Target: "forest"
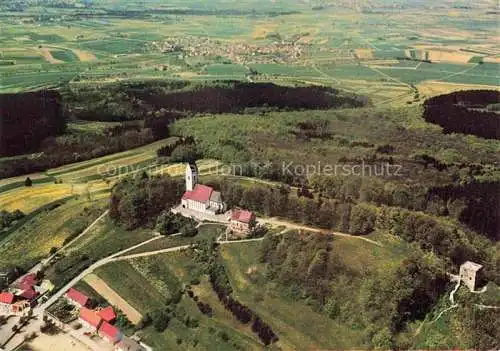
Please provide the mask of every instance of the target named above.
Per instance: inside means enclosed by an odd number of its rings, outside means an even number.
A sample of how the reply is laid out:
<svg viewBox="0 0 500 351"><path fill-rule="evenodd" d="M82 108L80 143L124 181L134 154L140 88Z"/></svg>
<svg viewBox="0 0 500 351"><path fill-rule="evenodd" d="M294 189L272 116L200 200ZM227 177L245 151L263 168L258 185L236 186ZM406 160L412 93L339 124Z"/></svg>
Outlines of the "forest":
<svg viewBox="0 0 500 351"><path fill-rule="evenodd" d="M265 275L267 280L277 283L283 293L295 299L304 301L331 318L346 323L350 323L363 330L364 341L371 349L412 349L413 336L408 333L408 325L417 320L423 320L443 296L449 284L440 259L433 258L417 248L398 265L382 272L374 272L364 275L347 267L343 261L333 253L333 249L337 244L335 238L318 234L307 234L295 232L290 232L281 236L267 235L261 244L259 261L266 265ZM495 311L474 312L472 301L475 297L460 296L461 299L468 299L468 303L459 308L460 320L456 322L458 328L454 334L460 338L464 337L477 349L490 349L496 345L500 330L494 321Z"/></svg>
<svg viewBox="0 0 500 351"><path fill-rule="evenodd" d="M183 82L157 83L153 82L113 84L103 89L93 86L75 88L65 87L59 91L45 90L32 93L2 94L2 129L6 131L0 154L7 156L38 152L36 157L24 156L0 160L0 178L44 171L64 164L86 160L138 147L169 136L168 126L175 121L197 113L247 112L260 113L276 110L350 108L365 106L368 102L365 98L327 88L311 87L282 87L271 84L252 84L214 81L202 84ZM107 128L101 133L65 131L67 122L79 120L110 122L124 122L120 125Z"/></svg>
<svg viewBox="0 0 500 351"><path fill-rule="evenodd" d="M15 94L0 94L0 156L11 156L17 154L31 152L37 150L42 141L48 137L60 135L65 132L66 122L63 116L61 97L59 93L55 91L43 90L39 91Z"/></svg>
<svg viewBox="0 0 500 351"><path fill-rule="evenodd" d="M462 91L444 95L437 96L429 99L424 103L424 112L423 117L426 121L440 125L443 129L445 133L460 133L476 135L484 138L500 140L500 114L488 107L500 104L500 92L492 90L477 90L475 91Z"/></svg>

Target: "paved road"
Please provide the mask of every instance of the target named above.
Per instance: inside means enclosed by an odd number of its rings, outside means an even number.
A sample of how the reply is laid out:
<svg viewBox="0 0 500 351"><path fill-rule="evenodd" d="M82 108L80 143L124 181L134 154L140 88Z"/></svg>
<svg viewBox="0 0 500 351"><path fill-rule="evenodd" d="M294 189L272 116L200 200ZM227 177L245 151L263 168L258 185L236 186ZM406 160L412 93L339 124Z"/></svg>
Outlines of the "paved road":
<svg viewBox="0 0 500 351"><path fill-rule="evenodd" d="M74 278L61 289L53 295L44 303L38 306L34 310L36 314L42 314L45 309L51 305L58 299L62 296L73 286L85 276L93 272L98 268L108 263L113 261L114 258L125 253L156 240L162 237L158 236L147 240L143 242L128 248L115 253L94 263Z"/></svg>

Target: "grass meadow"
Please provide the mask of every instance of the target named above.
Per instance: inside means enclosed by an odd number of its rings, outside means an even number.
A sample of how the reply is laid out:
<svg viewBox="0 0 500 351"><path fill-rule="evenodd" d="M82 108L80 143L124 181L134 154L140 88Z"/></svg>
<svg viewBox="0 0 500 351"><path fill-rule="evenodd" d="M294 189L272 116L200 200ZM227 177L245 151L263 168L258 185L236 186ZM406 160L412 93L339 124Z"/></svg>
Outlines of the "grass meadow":
<svg viewBox="0 0 500 351"><path fill-rule="evenodd" d="M79 233L83 230L103 212L107 204L107 200L89 201L84 198L73 198L61 204L55 208L43 210L32 217L28 215L28 220L22 225L6 236L1 237L0 244L0 267L19 266L28 269L42 258L48 256L50 251L54 247L58 248L64 245L66 239Z"/></svg>

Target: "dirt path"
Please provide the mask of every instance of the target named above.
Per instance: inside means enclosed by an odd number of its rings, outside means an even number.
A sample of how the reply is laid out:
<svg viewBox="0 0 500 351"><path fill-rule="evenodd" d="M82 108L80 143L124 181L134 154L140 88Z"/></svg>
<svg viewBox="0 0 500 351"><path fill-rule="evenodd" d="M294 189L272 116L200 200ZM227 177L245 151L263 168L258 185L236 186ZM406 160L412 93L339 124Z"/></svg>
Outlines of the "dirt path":
<svg viewBox="0 0 500 351"><path fill-rule="evenodd" d="M345 233L338 232L334 232L314 227L305 226L274 218L265 218L259 217L257 222L278 226L282 226L291 229L311 231L311 232L327 234L337 236L347 237L365 241L376 245L381 247L383 246L380 242L361 236L357 236Z"/></svg>
<svg viewBox="0 0 500 351"><path fill-rule="evenodd" d="M117 293L113 289L107 285L107 283L96 275L92 273L86 276L83 280L88 284L112 305L120 309L128 318L133 324L137 324L142 318L142 315Z"/></svg>

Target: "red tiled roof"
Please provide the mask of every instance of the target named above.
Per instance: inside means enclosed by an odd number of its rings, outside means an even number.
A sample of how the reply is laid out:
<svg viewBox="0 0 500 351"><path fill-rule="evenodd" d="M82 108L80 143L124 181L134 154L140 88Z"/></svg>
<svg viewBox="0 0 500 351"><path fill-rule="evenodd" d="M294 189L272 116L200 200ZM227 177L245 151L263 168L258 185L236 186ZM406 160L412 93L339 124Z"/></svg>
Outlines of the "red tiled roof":
<svg viewBox="0 0 500 351"><path fill-rule="evenodd" d="M29 286L30 287L36 284L37 281L35 273L30 273L21 278L19 285L24 287L25 288Z"/></svg>
<svg viewBox="0 0 500 351"><path fill-rule="evenodd" d="M23 290L20 296L28 300L32 300L38 296L38 292L37 292L31 287L26 288L28 289Z"/></svg>
<svg viewBox="0 0 500 351"><path fill-rule="evenodd" d="M67 297L75 302L76 302L82 306L84 306L88 303L89 299L89 297L88 297L79 291L73 288L70 288L66 294Z"/></svg>
<svg viewBox="0 0 500 351"><path fill-rule="evenodd" d="M97 315L101 317L104 321L109 322L111 322L115 320L117 316L112 307L113 306L109 306L97 312Z"/></svg>
<svg viewBox="0 0 500 351"><path fill-rule="evenodd" d="M182 199L189 199L200 202L208 202L213 191L213 188L200 184L196 184L194 189L192 190L194 191L186 191L183 196Z"/></svg>
<svg viewBox="0 0 500 351"><path fill-rule="evenodd" d="M246 210L233 210L232 212L231 219L234 220L245 223L250 223L252 219L253 215L253 212Z"/></svg>
<svg viewBox="0 0 500 351"><path fill-rule="evenodd" d="M102 320L103 319L94 312L94 311L89 309L85 307L81 307L79 313L79 318L96 328L98 327Z"/></svg>
<svg viewBox="0 0 500 351"><path fill-rule="evenodd" d="M108 337L111 341L118 342L121 338L121 334L120 330L112 325L105 321L104 321L98 331L99 335Z"/></svg>
<svg viewBox="0 0 500 351"><path fill-rule="evenodd" d="M0 292L0 303L8 304L12 304L15 298L14 294L6 292L2 292L1 294Z"/></svg>

